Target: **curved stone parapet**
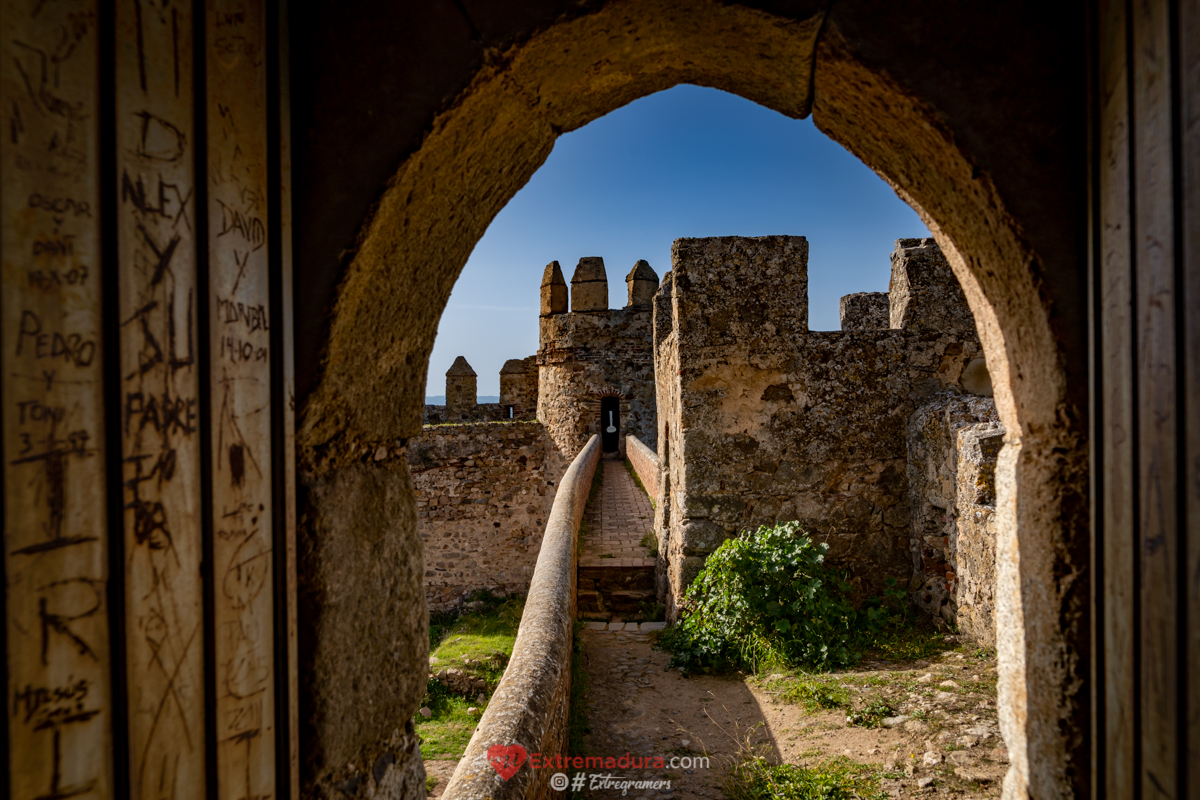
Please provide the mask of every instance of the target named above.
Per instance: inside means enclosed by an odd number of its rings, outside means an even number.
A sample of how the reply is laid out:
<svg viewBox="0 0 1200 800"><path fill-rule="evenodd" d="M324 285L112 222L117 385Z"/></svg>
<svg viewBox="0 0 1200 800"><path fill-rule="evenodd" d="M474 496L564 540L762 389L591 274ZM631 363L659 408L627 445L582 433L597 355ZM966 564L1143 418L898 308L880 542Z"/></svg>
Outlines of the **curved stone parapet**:
<svg viewBox="0 0 1200 800"><path fill-rule="evenodd" d="M528 760L532 754L565 755L571 674L570 666L575 608L577 536L601 450L599 437L594 434L562 477L547 525L510 662L443 796L443 800L507 800L511 798L541 798L549 795L549 779L554 770L532 769ZM523 762L507 780L489 763L488 749L496 746L510 748L516 744L524 750Z"/></svg>
<svg viewBox="0 0 1200 800"><path fill-rule="evenodd" d="M626 456L651 499L657 499L659 476L659 461L657 453L635 436L630 435L626 437L627 441Z"/></svg>

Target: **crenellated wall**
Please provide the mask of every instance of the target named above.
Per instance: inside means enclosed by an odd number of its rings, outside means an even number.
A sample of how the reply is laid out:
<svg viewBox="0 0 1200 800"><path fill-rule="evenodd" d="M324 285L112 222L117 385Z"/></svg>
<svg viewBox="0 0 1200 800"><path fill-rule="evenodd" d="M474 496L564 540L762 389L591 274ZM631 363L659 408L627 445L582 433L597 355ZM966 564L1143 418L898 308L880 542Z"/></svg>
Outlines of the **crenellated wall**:
<svg viewBox="0 0 1200 800"><path fill-rule="evenodd" d="M535 418L538 399L538 380L536 356L507 360L500 372L500 398L498 403L477 403L477 375L463 356L458 356L446 374L446 405L425 404L423 414L423 425L434 425L448 423L511 420L530 420Z"/></svg>
<svg viewBox="0 0 1200 800"><path fill-rule="evenodd" d="M802 237L676 239L671 270L655 301L655 353L657 361L661 476L656 519L663 563L658 576L669 614L708 556L725 539L748 527L796 519L830 547L829 562L848 571L861 593L878 593L889 578L906 587L913 574L909 483L907 473L909 417L924 403L941 392L963 394L961 379L967 365L979 357L980 346L972 324L964 326L962 291L952 305L957 284L933 240L899 240L893 256L893 284L906 286L906 297L892 302L905 320L922 319L926 324L898 329L868 329L862 321L841 332L807 331L807 241ZM866 320L883 320L878 298L859 305ZM921 301L939 292L943 308L940 321L932 316L938 306Z"/></svg>

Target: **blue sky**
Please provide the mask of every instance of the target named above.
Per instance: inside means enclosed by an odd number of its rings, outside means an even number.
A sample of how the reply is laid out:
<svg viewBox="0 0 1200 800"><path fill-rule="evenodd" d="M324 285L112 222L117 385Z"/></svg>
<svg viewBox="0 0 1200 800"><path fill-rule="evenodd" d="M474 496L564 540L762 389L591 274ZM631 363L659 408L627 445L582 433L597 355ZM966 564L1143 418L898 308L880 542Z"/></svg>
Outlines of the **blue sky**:
<svg viewBox="0 0 1200 800"><path fill-rule="evenodd" d="M559 260L568 283L580 257L603 256L609 281L610 307L621 308L626 302L625 276L638 259L646 259L661 278L670 268L670 248L674 238L730 235L801 234L809 239L809 325L812 330L838 330L838 300L844 293L887 290L894 239L930 235L918 217L883 181L848 152L816 130L811 120L793 120L733 95L709 89L683 85L639 100L559 139L547 161L495 219L470 256L444 312L430 363L427 395L444 392L444 374L458 355L464 355L478 374L479 395L498 395L498 372L505 360L535 354L538 344L538 295L542 271L549 261Z"/></svg>

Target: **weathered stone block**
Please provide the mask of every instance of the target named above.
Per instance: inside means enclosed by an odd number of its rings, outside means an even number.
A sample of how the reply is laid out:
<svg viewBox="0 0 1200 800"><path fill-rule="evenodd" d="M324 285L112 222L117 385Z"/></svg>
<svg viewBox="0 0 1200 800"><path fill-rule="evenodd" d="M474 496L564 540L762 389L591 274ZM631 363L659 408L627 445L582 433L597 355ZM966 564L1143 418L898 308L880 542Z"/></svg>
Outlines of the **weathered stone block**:
<svg viewBox="0 0 1200 800"><path fill-rule="evenodd" d="M766 236L762 237L718 237L698 239L678 238L672 245L672 271L674 275L676 329L682 346L689 348L758 340L764 336L792 338L807 331L808 319L807 277L808 243L804 236Z"/></svg>
<svg viewBox="0 0 1200 800"><path fill-rule="evenodd" d="M714 551L728 538L729 534L725 527L717 523L706 520L690 520L681 527L680 545L684 554L688 556L701 556L706 555Z"/></svg>
<svg viewBox="0 0 1200 800"><path fill-rule="evenodd" d="M582 257L578 263L571 281L571 312L608 311L608 284L603 259L599 257Z"/></svg>
<svg viewBox="0 0 1200 800"><path fill-rule="evenodd" d="M648 309L652 307L653 299L659 285L658 276L645 260L638 260L626 278L628 293L627 308L633 308Z"/></svg>
<svg viewBox="0 0 1200 800"><path fill-rule="evenodd" d="M944 255L932 238L918 239L898 239L892 255L892 277L889 285L890 327L915 331L935 331L942 334L976 336L974 320L957 279Z"/></svg>
<svg viewBox="0 0 1200 800"><path fill-rule="evenodd" d="M863 292L846 295L840 298L839 306L841 330L878 330L890 328L890 317L889 294L885 292Z"/></svg>
<svg viewBox="0 0 1200 800"><path fill-rule="evenodd" d="M540 300L540 312L541 316L564 313L568 310L568 292L565 280L558 261L552 261L545 269L541 285Z"/></svg>

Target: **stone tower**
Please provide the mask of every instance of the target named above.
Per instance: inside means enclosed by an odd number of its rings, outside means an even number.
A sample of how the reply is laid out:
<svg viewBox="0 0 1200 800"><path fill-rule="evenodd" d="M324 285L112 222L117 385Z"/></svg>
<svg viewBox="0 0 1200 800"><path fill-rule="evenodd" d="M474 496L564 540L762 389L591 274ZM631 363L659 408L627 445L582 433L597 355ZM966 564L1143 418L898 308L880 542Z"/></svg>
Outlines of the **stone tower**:
<svg viewBox="0 0 1200 800"><path fill-rule="evenodd" d="M628 293L627 309L635 308L642 309L651 308L654 296L659 286L658 276L645 260L638 260L626 278Z"/></svg>
<svg viewBox="0 0 1200 800"><path fill-rule="evenodd" d="M630 306L620 310L608 308L608 285L602 257L581 258L571 281L570 312L566 311L566 297L553 294L562 278L556 262L547 267L542 283L542 312L539 331L537 413L563 455L572 458L593 434L601 433L604 446L611 452L624 452L626 434L636 435L653 450L657 444L657 430L651 324L653 295L658 277L646 261L639 261L628 275Z"/></svg>
<svg viewBox="0 0 1200 800"><path fill-rule="evenodd" d="M477 399L477 375L462 355L459 355L446 373L446 413L448 421L468 420L474 418Z"/></svg>

